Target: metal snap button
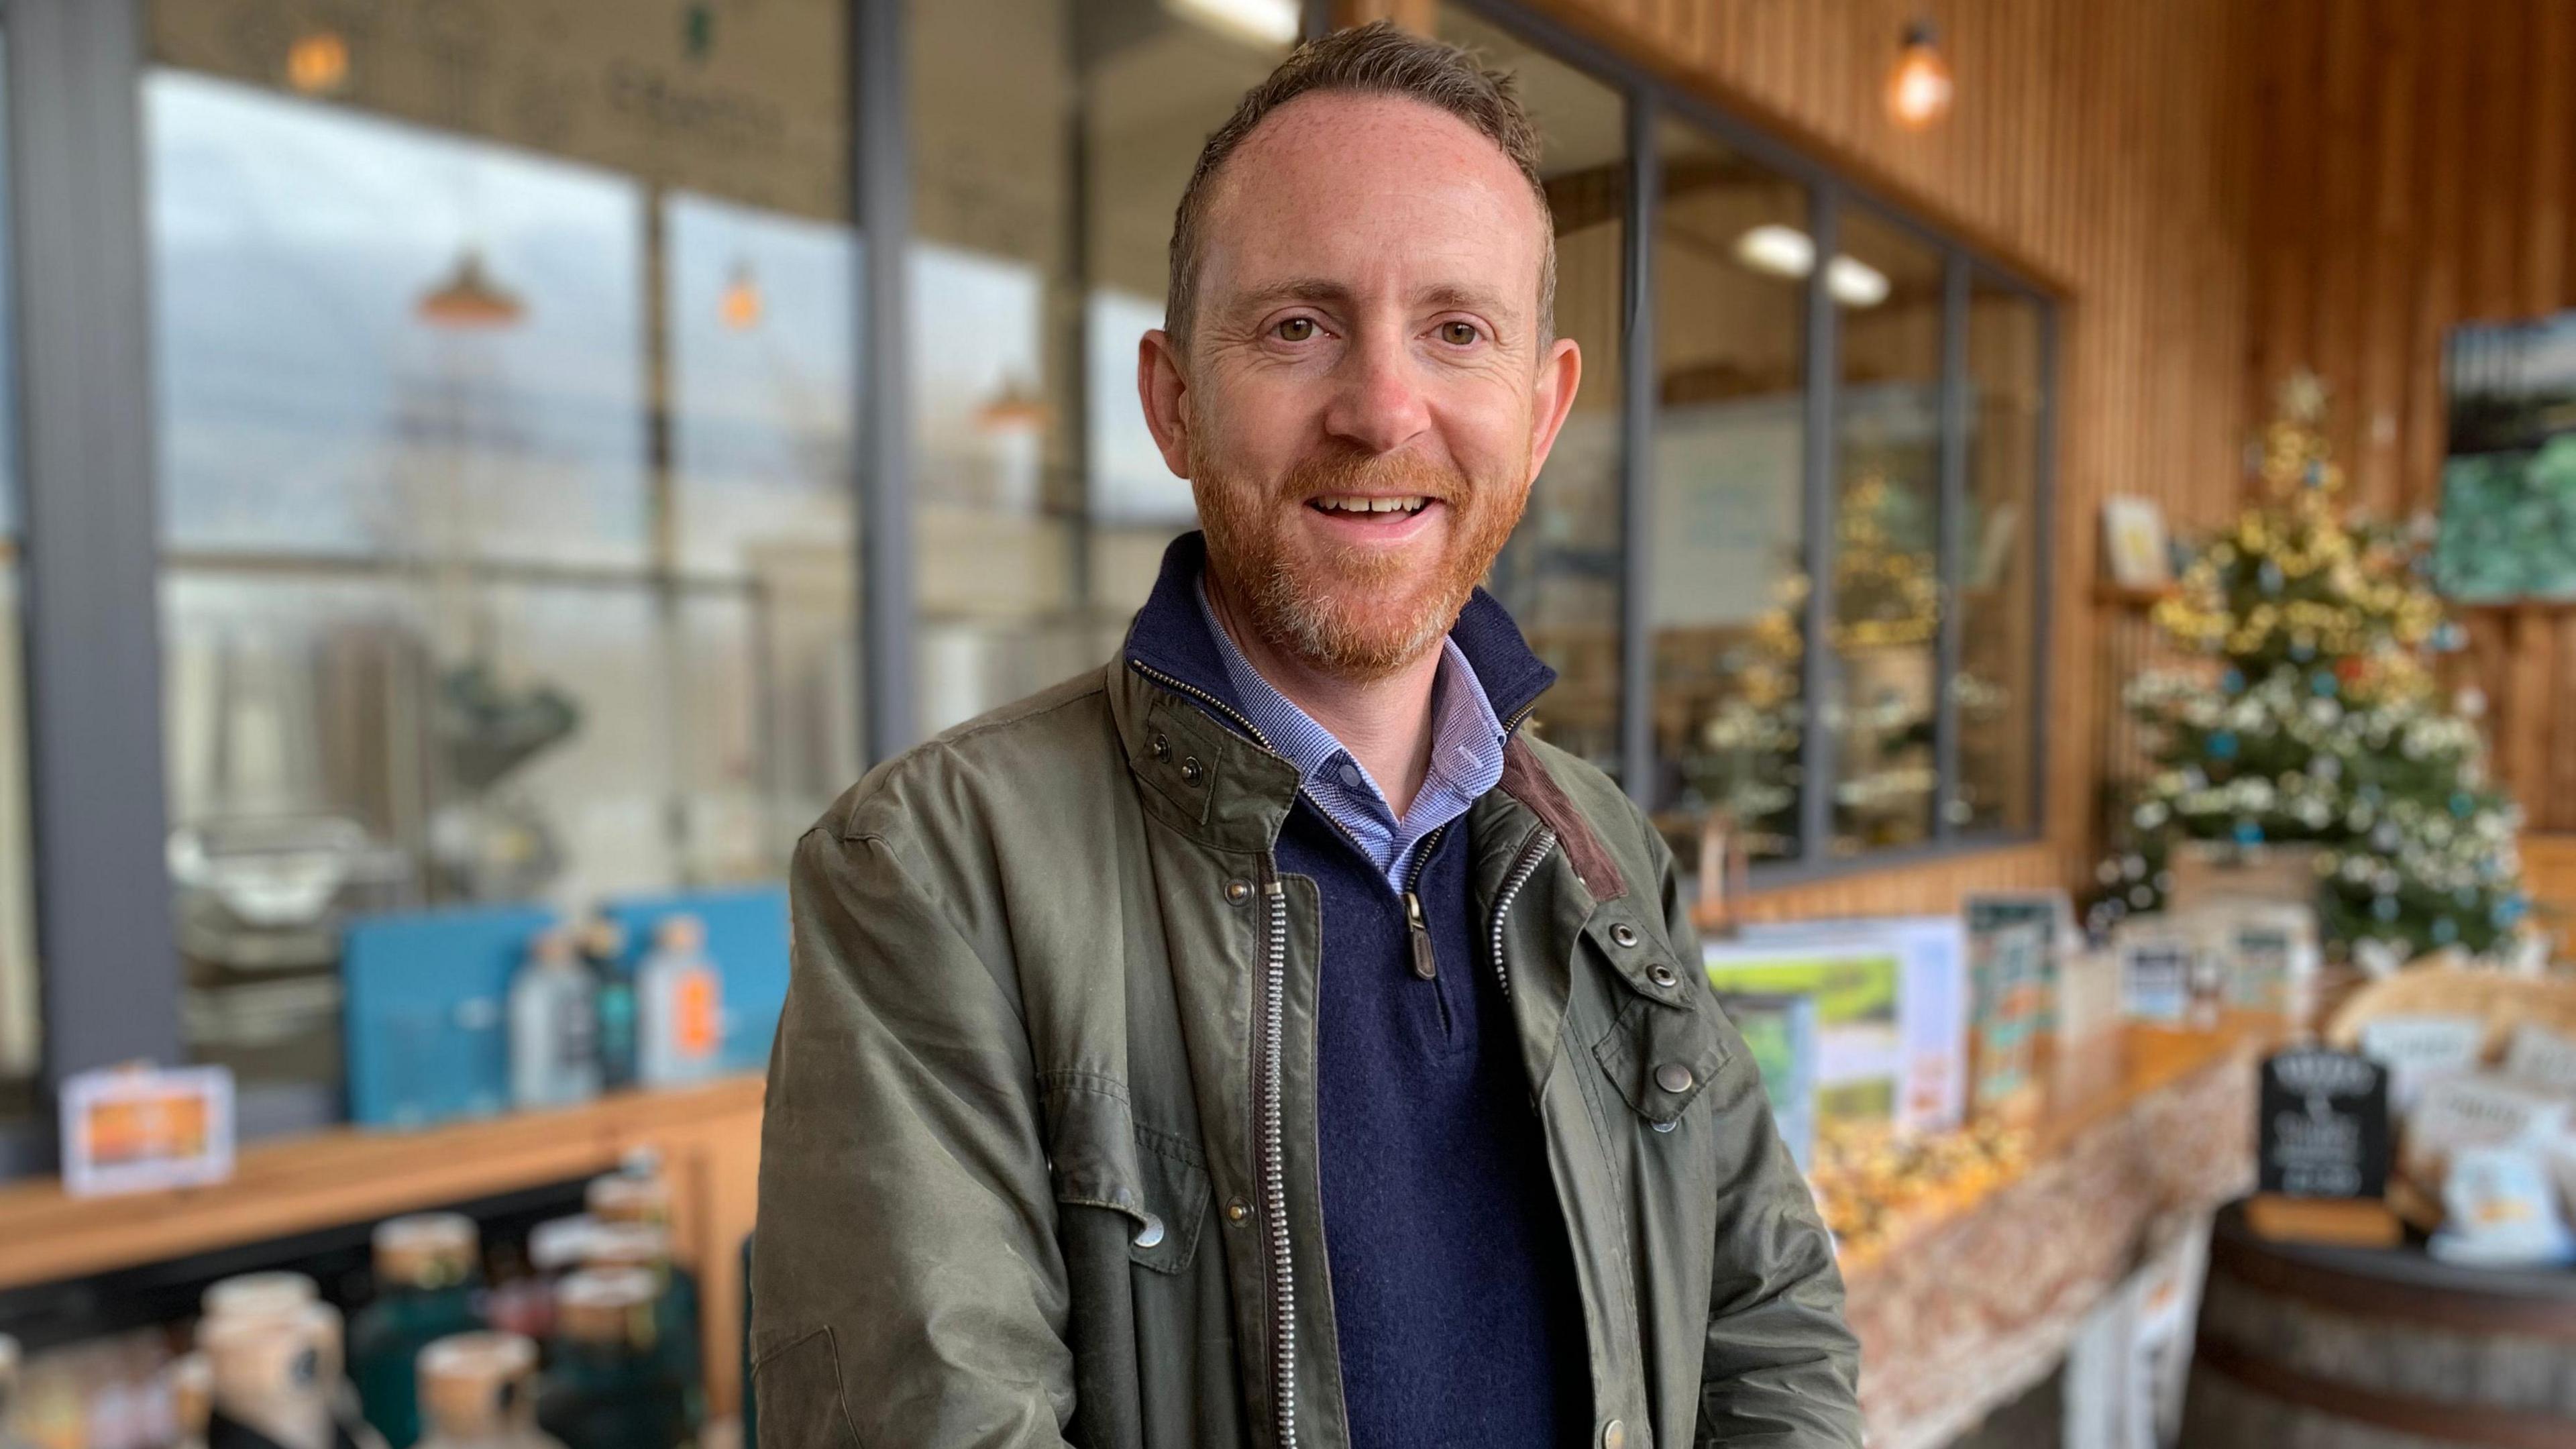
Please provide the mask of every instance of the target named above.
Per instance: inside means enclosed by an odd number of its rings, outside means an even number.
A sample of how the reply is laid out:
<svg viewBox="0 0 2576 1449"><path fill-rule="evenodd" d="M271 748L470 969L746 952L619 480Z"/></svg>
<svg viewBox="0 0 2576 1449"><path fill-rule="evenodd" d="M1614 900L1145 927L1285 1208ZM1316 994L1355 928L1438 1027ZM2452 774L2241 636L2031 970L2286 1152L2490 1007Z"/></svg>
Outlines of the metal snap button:
<svg viewBox="0 0 2576 1449"><path fill-rule="evenodd" d="M1248 1217L1250 1210L1248 1204L1240 1197L1231 1197L1224 1206L1224 1214L1229 1222L1240 1223Z"/></svg>
<svg viewBox="0 0 2576 1449"><path fill-rule="evenodd" d="M1655 962L1648 970L1648 977L1658 987L1669 988L1675 986L1679 979L1676 973L1667 965Z"/></svg>
<svg viewBox="0 0 2576 1449"><path fill-rule="evenodd" d="M1156 1247L1165 1239L1165 1225L1158 1216L1149 1212L1144 1217L1142 1224L1132 1239L1135 1247L1149 1249Z"/></svg>
<svg viewBox="0 0 2576 1449"><path fill-rule="evenodd" d="M1168 759L1170 754L1170 744L1167 736L1158 733L1151 738L1149 749L1152 756L1158 760Z"/></svg>
<svg viewBox="0 0 2576 1449"><path fill-rule="evenodd" d="M1626 1440L1624 1424L1621 1420L1614 1418L1609 1420L1603 1425L1600 1436L1601 1449L1624 1449Z"/></svg>
<svg viewBox="0 0 2576 1449"><path fill-rule="evenodd" d="M1675 1130L1678 1124L1678 1119L1672 1120L1655 1122L1651 1124L1652 1130L1658 1133L1667 1134Z"/></svg>
<svg viewBox="0 0 2576 1449"><path fill-rule="evenodd" d="M1181 764L1179 772L1186 783L1195 784L1199 782L1205 773L1203 765L1194 757L1185 757Z"/></svg>
<svg viewBox="0 0 2576 1449"><path fill-rule="evenodd" d="M1654 1075L1657 1085L1668 1093L1679 1094L1689 1091L1695 1080L1690 1068L1678 1063L1666 1063L1656 1068Z"/></svg>
<svg viewBox="0 0 2576 1449"><path fill-rule="evenodd" d="M1637 932L1623 921L1612 926L1610 933L1612 939L1619 947L1628 948L1636 946L1640 939Z"/></svg>
<svg viewBox="0 0 2576 1449"><path fill-rule="evenodd" d="M1251 891L1250 881L1239 878L1228 880L1223 889L1223 894L1229 903L1241 904L1249 898Z"/></svg>

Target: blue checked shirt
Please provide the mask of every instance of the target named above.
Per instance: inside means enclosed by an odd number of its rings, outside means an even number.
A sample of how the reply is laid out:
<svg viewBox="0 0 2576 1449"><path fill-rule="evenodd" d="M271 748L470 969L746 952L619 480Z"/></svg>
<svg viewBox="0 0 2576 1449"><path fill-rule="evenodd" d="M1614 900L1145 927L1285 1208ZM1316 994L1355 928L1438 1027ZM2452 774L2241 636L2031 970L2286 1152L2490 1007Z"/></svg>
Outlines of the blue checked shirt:
<svg viewBox="0 0 2576 1449"><path fill-rule="evenodd" d="M1427 774L1403 818L1397 819L1381 789L1348 750L1330 733L1257 673L1208 604L1203 579L1197 594L1207 626L1219 644L1231 683L1246 716L1301 773L1303 791L1314 805L1350 835L1396 892L1406 891L1416 846L1431 832L1465 814L1475 800L1496 786L1502 773L1504 731L1472 666L1456 642L1446 639L1432 694L1433 742Z"/></svg>

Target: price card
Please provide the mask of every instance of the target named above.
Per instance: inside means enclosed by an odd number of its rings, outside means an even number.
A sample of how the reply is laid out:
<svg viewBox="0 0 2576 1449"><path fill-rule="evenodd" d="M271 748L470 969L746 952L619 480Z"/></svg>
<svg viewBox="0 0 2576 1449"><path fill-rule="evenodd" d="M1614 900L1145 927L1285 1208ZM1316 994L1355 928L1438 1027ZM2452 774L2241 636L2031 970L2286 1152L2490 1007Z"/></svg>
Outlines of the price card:
<svg viewBox="0 0 2576 1449"><path fill-rule="evenodd" d="M2360 1055L2318 1047L2298 1047L2274 1055L2263 1065L2260 1091L2258 1161L2261 1191L2299 1197L2376 1198L2384 1195L2392 1156L2386 1069Z"/></svg>
<svg viewBox="0 0 2576 1449"><path fill-rule="evenodd" d="M234 1156L234 1084L230 1069L216 1066L170 1069L133 1066L86 1072L66 1079L60 1092L64 1189L73 1196L98 1196L219 1183L231 1176Z"/></svg>

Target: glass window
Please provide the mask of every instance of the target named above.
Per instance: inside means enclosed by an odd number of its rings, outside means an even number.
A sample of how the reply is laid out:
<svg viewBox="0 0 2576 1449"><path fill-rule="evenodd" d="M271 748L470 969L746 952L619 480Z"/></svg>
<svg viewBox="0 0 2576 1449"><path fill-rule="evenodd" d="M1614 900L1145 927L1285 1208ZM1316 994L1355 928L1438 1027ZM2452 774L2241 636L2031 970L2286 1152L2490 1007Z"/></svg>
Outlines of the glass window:
<svg viewBox="0 0 2576 1449"><path fill-rule="evenodd" d="M909 265L918 567L920 728L933 732L1107 660L1151 586L1165 544L1196 524L1189 484L1167 472L1144 424L1134 384L1138 338L1162 322L1171 218L1203 141L1294 43L1300 11L1294 0L1146 5L1106 0L913 0L908 9L915 232Z"/></svg>
<svg viewBox="0 0 2576 1449"><path fill-rule="evenodd" d="M1972 281L1967 320L1966 487L1958 587L1959 669L1949 684L1961 733L1956 792L1944 807L1954 828L1963 831L2025 831L2037 828L2033 692L2039 647L2037 508L2042 471L2043 327L2040 302L1978 274Z"/></svg>
<svg viewBox="0 0 2576 1449"><path fill-rule="evenodd" d="M19 573L20 519L18 505L15 334L10 289L0 285L0 1126L32 1119L39 1113L40 1007L33 917ZM0 226L0 281L13 275L8 226ZM0 199L9 195L6 174L0 173ZM0 132L0 159L9 154L5 134Z"/></svg>
<svg viewBox="0 0 2576 1449"><path fill-rule="evenodd" d="M1542 170L1555 223L1558 270L1554 312L1556 335L1575 339L1582 352L1582 377L1575 404L1533 489L1521 523L1493 567L1488 586L1511 611L1533 647L1561 676L1529 720L1528 728L1616 776L1620 770L1620 600L1622 585L1622 326L1629 168L1623 99L1618 91L1534 49L1500 28L1450 5L1439 14L1439 37L1472 49L1490 67L1510 72L1543 137Z"/></svg>
<svg viewBox="0 0 2576 1449"><path fill-rule="evenodd" d="M1656 817L1681 862L1696 863L1700 833L1712 814L1734 826L1753 859L1791 858L1799 854L1801 696L1807 580L1803 561L1804 277L1812 265L1806 190L1693 127L1668 120L1659 129L1664 181L1655 237L1654 330L1658 366L1651 563Z"/></svg>
<svg viewBox="0 0 2576 1449"><path fill-rule="evenodd" d="M1825 710L1833 766L1830 855L1841 857L1922 842L1931 836L1935 794L1936 666L1941 588L1937 556L1944 260L1938 251L1864 209L1843 209L1840 254L1826 265L1824 284L1840 310L1840 387L1836 408L1835 531L1831 546L1832 648Z"/></svg>
<svg viewBox="0 0 2576 1449"><path fill-rule="evenodd" d="M571 910L632 893L776 880L797 831L859 772L852 422L857 381L845 15L840 4L684 8L662 26L554 6L491 6L462 29L438 7L397 7L337 32L322 9L274 0L210 7L164 0L149 11L153 59L144 94L158 382L169 815L191 1048L240 1072L249 1117L263 1087L329 1088L339 1079L341 929L354 918L452 903L541 901Z"/></svg>

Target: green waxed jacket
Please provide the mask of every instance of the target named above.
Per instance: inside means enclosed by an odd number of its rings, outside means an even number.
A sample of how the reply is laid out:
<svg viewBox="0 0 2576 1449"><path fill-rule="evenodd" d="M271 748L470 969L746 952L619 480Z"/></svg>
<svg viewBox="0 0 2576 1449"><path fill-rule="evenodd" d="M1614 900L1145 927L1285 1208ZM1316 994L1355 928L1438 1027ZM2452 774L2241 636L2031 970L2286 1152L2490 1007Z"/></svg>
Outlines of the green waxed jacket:
<svg viewBox="0 0 2576 1449"><path fill-rule="evenodd" d="M762 1445L926 1448L1347 1449L1315 1158L1314 1030L1320 906L1310 881L1276 874L1270 850L1297 792L1297 770L1140 665L1118 663L956 729L870 773L799 843L791 879L795 968L772 1062L760 1174L752 1349ZM1563 752L1514 734L1503 781L1467 815L1474 906L1512 1007L1579 1280L1590 1348L1595 1443L1617 1449L1858 1445L1857 1357L1827 1236L1774 1127L1749 1054L1708 988L1667 849L1616 786Z"/></svg>

